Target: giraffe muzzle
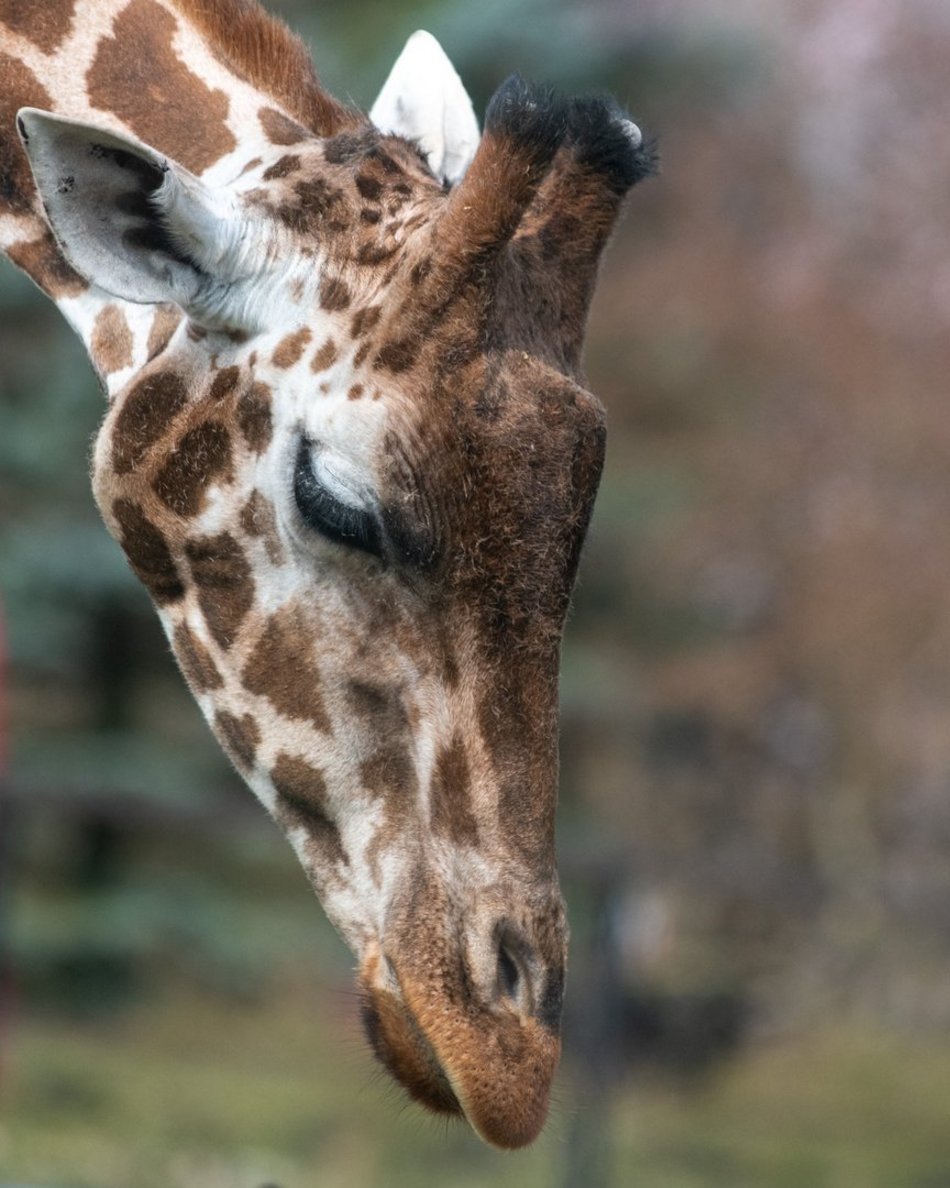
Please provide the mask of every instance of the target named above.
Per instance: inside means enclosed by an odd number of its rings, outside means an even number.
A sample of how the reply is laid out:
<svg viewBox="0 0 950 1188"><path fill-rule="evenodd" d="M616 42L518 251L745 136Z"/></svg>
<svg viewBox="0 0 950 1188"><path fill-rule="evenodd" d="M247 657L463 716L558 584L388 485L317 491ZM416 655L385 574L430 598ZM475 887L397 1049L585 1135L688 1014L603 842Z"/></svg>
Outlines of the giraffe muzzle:
<svg viewBox="0 0 950 1188"><path fill-rule="evenodd" d="M500 1149L515 1149L528 1145L539 1135L548 1113L551 1086L560 1056L560 1037L544 1023L509 1006L482 1004L468 988L460 993L446 986L441 970L396 972L388 961L388 985L380 985L380 956L374 953L364 963L360 978L363 994L363 1020L371 1046L381 1062L412 1098L435 1113L464 1116L483 1141Z"/></svg>

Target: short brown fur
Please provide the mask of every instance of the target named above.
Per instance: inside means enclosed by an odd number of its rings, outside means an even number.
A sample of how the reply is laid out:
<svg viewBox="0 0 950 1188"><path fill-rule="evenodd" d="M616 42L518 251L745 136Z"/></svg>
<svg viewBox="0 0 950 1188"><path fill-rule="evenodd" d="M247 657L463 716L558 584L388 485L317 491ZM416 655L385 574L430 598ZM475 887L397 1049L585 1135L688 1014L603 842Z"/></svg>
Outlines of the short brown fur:
<svg viewBox="0 0 950 1188"><path fill-rule="evenodd" d="M310 56L300 39L289 30L285 23L247 0L173 0L175 6L207 39L223 62L265 94L274 98L293 117L315 134L329 136L360 124L362 117L328 95L319 84Z"/></svg>

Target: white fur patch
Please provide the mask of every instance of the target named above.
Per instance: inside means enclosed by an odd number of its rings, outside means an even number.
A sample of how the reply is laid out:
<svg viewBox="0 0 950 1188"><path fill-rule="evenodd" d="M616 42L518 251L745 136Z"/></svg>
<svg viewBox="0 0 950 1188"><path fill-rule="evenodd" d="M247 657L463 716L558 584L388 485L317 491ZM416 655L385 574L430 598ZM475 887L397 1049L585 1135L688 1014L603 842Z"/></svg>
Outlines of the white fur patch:
<svg viewBox="0 0 950 1188"><path fill-rule="evenodd" d="M643 135L641 130L634 122L628 119L625 119L621 121L624 130L628 136L633 147L638 148L643 142Z"/></svg>

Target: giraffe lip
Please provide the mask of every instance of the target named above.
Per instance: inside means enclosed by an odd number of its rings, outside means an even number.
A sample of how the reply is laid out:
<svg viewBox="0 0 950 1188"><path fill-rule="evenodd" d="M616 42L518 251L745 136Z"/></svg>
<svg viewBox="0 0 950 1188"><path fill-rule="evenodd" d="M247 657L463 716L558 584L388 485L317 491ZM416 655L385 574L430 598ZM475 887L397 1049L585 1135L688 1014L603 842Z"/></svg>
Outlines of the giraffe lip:
<svg viewBox="0 0 950 1188"><path fill-rule="evenodd" d="M413 1099L433 1112L445 1115L462 1116L464 1112L447 1073L414 1013L403 999L390 991L373 986L371 979L363 975L362 980L362 1021L369 1043L376 1057Z"/></svg>
<svg viewBox="0 0 950 1188"><path fill-rule="evenodd" d="M415 1043L420 1063L419 1068L422 1073L422 1079L416 1079L410 1091L424 1104L436 1112L459 1116L465 1113L447 1070L441 1062L435 1049L426 1036L418 1020L408 1005L403 1004L406 1019ZM398 1076L403 1086L410 1088Z"/></svg>

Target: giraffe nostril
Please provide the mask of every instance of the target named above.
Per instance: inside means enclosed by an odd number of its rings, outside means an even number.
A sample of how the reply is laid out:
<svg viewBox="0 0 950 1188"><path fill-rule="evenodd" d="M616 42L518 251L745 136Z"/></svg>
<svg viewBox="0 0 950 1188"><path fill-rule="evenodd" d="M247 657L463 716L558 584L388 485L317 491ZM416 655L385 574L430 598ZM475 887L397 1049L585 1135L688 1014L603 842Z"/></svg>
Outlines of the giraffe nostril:
<svg viewBox="0 0 950 1188"><path fill-rule="evenodd" d="M537 974L535 959L525 939L508 928L497 930L494 943L495 957L495 1000L506 1000L525 1016L533 1013L534 997L534 984Z"/></svg>
<svg viewBox="0 0 950 1188"><path fill-rule="evenodd" d="M518 965L502 943L498 948L497 961L498 984L501 994L517 1001L522 981Z"/></svg>

